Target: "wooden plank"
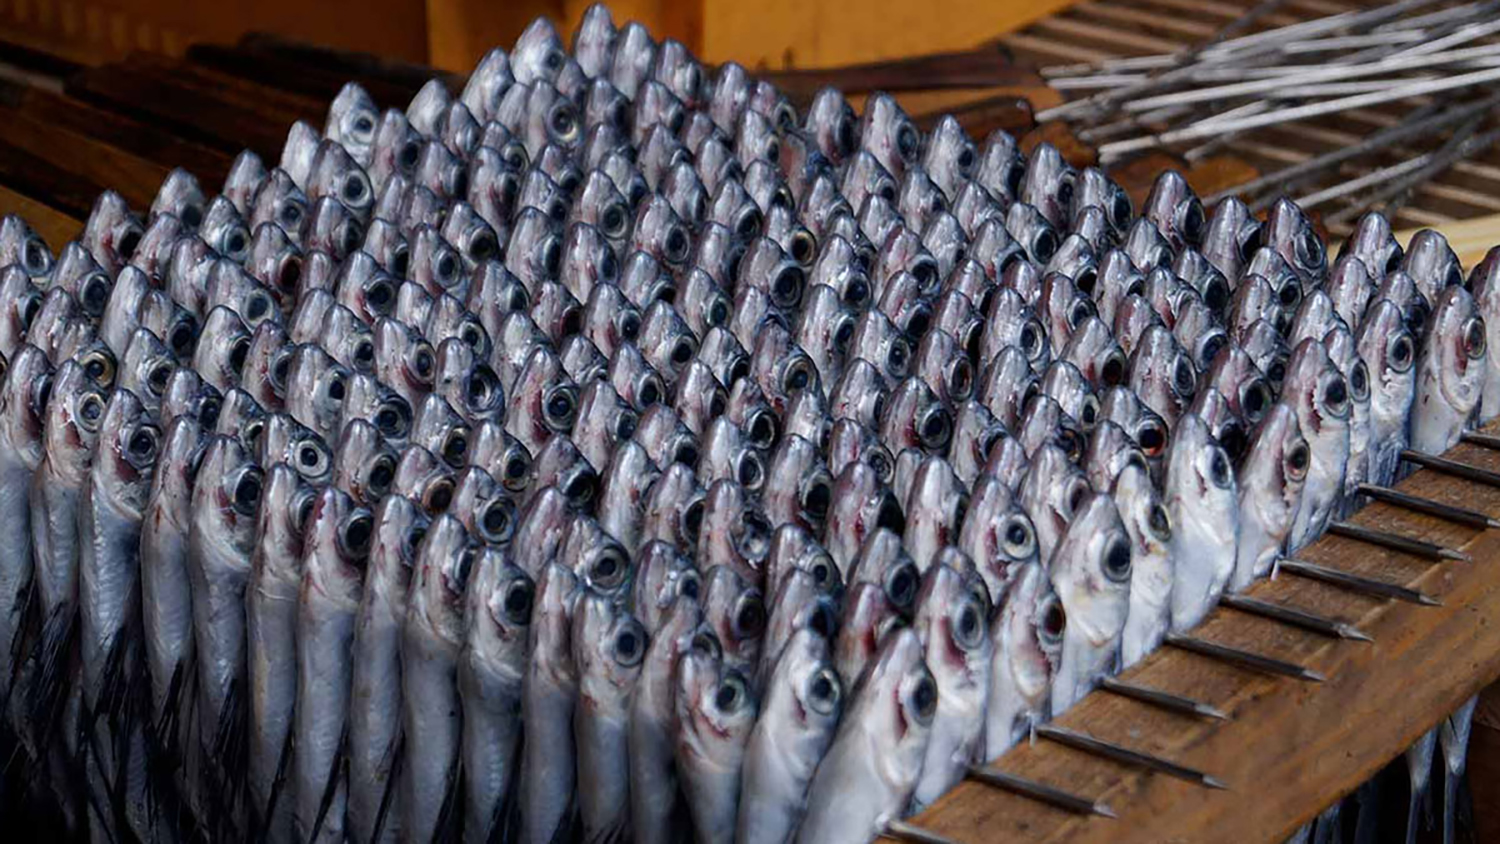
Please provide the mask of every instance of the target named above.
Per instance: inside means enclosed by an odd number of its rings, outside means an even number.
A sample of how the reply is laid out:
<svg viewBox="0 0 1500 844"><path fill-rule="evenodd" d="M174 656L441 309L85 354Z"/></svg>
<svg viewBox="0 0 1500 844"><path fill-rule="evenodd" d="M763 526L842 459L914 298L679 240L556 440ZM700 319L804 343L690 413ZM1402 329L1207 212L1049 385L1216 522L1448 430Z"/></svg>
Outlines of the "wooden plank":
<svg viewBox="0 0 1500 844"><path fill-rule="evenodd" d="M81 219L65 214L46 204L8 188L0 186L0 215L13 214L21 216L55 253L66 243L77 238L84 227Z"/></svg>
<svg viewBox="0 0 1500 844"><path fill-rule="evenodd" d="M165 166L182 166L204 181L205 190L222 183L232 160L229 154L183 138L153 121L138 121L120 113L100 108L73 98L37 89L29 88L0 95L0 101L19 109L36 119L70 131L106 140L109 144Z"/></svg>
<svg viewBox="0 0 1500 844"><path fill-rule="evenodd" d="M975 50L917 55L902 59L825 68L814 68L764 72L760 75L795 101L808 101L823 87L835 87L846 95L874 91L899 92L941 89L1016 86L1044 87L1044 81L1032 71L1015 67L999 49L986 47Z"/></svg>
<svg viewBox="0 0 1500 844"><path fill-rule="evenodd" d="M1500 674L1500 531L1479 531L1375 503L1357 514L1353 521L1465 549L1475 562L1436 564L1340 538L1324 538L1300 556L1329 565L1421 588L1443 601L1437 608L1381 601L1289 576L1257 583L1249 593L1352 622L1375 638L1373 643L1334 642L1221 608L1195 633L1209 639L1294 661L1322 672L1328 679L1318 685L1245 672L1169 647L1156 652L1123 676L1142 684L1192 696L1229 712L1232 721L1207 722L1184 718L1103 693L1090 694L1057 723L1182 762L1226 780L1228 791L1208 791L1168 777L1140 773L1045 742L1015 748L994 763L998 768L1104 800L1119 814L1118 820L1078 817L974 783L964 783L912 822L956 841L1278 841L1374 774L1441 718ZM1406 491L1500 515L1500 491L1421 470L1399 485ZM1500 471L1500 454L1461 444L1451 456Z"/></svg>
<svg viewBox="0 0 1500 844"><path fill-rule="evenodd" d="M39 155L0 139L0 184L32 197L64 213L85 220L96 198L106 186L60 164L47 156Z"/></svg>
<svg viewBox="0 0 1500 844"><path fill-rule="evenodd" d="M1100 23L1120 23L1141 28L1149 32L1161 33L1168 37L1183 37L1195 43L1212 37L1222 26L1169 15L1134 9L1112 3L1087 0L1072 7L1071 12Z"/></svg>
<svg viewBox="0 0 1500 844"><path fill-rule="evenodd" d="M382 107L405 107L421 86L368 75L357 75L310 65L292 58L274 54L256 54L237 47L208 44L190 46L187 57L190 62L208 66L223 72L280 88L312 96L326 103L332 100L347 81L355 81L364 87Z"/></svg>
<svg viewBox="0 0 1500 844"><path fill-rule="evenodd" d="M1148 54L1173 52L1183 46L1177 42L1137 33L1126 32L1115 28L1097 25L1060 16L1054 16L1039 21L1032 27L1034 31L1114 48L1123 48L1128 52Z"/></svg>
<svg viewBox="0 0 1500 844"><path fill-rule="evenodd" d="M148 208L171 168L141 158L94 138L73 132L33 117L24 110L0 107L0 139L33 155L56 162L65 162L68 169L97 185L107 187L120 193L131 206L141 209Z"/></svg>
<svg viewBox="0 0 1500 844"><path fill-rule="evenodd" d="M1492 246L1500 245L1500 213L1442 224L1436 228L1446 237L1465 268L1469 268L1480 261ZM1396 232L1396 237L1403 243L1408 242L1414 230Z"/></svg>

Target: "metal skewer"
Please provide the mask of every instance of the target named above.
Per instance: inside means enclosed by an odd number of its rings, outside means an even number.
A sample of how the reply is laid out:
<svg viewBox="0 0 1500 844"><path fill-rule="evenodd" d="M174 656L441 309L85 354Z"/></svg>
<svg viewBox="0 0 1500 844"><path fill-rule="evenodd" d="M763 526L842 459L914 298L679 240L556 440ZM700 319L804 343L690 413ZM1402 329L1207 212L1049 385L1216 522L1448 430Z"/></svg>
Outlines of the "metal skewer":
<svg viewBox="0 0 1500 844"><path fill-rule="evenodd" d="M1408 449L1401 452L1401 459L1419 466L1485 485L1500 488L1500 472L1480 467L1443 457L1423 453Z"/></svg>
<svg viewBox="0 0 1500 844"><path fill-rule="evenodd" d="M966 770L966 778L1027 797L1076 814L1094 815L1116 819L1117 815L1106 803L1075 795L1060 789L987 767L974 765Z"/></svg>
<svg viewBox="0 0 1500 844"><path fill-rule="evenodd" d="M1178 633L1168 633L1164 639L1164 643L1198 654L1262 672L1313 682L1321 682L1326 678L1319 672L1304 666L1260 654Z"/></svg>
<svg viewBox="0 0 1500 844"><path fill-rule="evenodd" d="M1360 483L1357 490L1372 499L1465 525L1481 529L1500 528L1500 520L1477 511L1417 496L1384 486Z"/></svg>
<svg viewBox="0 0 1500 844"><path fill-rule="evenodd" d="M1422 592L1397 584L1301 560L1282 557L1276 563L1277 570L1330 584L1375 597L1395 599L1426 606L1440 606L1441 602Z"/></svg>
<svg viewBox="0 0 1500 844"><path fill-rule="evenodd" d="M1334 638L1364 641L1373 641L1372 637L1352 625L1299 609L1247 596L1226 592L1220 599L1220 603L1231 608Z"/></svg>
<svg viewBox="0 0 1500 844"><path fill-rule="evenodd" d="M1209 788L1227 789L1227 785L1217 778L1192 768L1140 751L1065 728L1047 724L1037 726L1037 735L1068 747L1097 755L1125 764L1143 768L1171 776Z"/></svg>
<svg viewBox="0 0 1500 844"><path fill-rule="evenodd" d="M1407 554L1435 561L1447 560L1460 561L1468 561L1472 559L1467 553L1449 548L1438 544L1389 532L1344 522L1335 522L1328 525L1327 533L1376 545Z"/></svg>
<svg viewBox="0 0 1500 844"><path fill-rule="evenodd" d="M1099 688L1145 703L1180 714L1217 720L1229 720L1228 714L1209 704L1183 696L1127 682L1114 677L1103 677L1099 683Z"/></svg>
<svg viewBox="0 0 1500 844"><path fill-rule="evenodd" d="M1500 435L1493 434L1476 431L1466 431L1461 434L1461 441L1493 450L1500 450Z"/></svg>

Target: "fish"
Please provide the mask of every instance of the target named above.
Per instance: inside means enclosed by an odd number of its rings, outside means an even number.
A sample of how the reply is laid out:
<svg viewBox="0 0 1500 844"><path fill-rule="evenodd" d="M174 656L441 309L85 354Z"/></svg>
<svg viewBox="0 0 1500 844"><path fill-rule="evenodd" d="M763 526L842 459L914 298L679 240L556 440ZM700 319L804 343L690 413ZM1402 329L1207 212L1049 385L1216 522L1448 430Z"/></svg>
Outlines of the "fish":
<svg viewBox="0 0 1500 844"><path fill-rule="evenodd" d="M797 842L864 842L881 833L888 821L899 819L906 811L917 782L931 735L940 689L924 661L921 640L913 630L903 629L891 632L881 644L878 654L857 686L829 750L819 766L808 792L808 811L797 832Z"/></svg>
<svg viewBox="0 0 1500 844"><path fill-rule="evenodd" d="M921 774L912 797L912 811L922 810L963 779L969 766L981 761L994 646L990 633L991 599L982 582L942 562L928 568L917 598L913 626L925 650L924 659L938 687L938 700Z"/></svg>
<svg viewBox="0 0 1500 844"><path fill-rule="evenodd" d="M463 711L462 757L464 790L464 833L467 841L489 841L503 826L503 815L514 788L520 762L522 686L525 671L526 643L536 594L534 582L498 549L489 549L465 592L464 642L460 652L458 668L458 689Z"/></svg>
<svg viewBox="0 0 1500 844"><path fill-rule="evenodd" d="M223 774L207 774L217 781L203 783L209 825L233 830L242 826L232 801L244 773L247 695L245 594L250 576L257 515L265 484L264 473L238 439L216 434L207 438L193 486L187 546L187 571L191 597L197 694L198 750L205 759L224 760Z"/></svg>
<svg viewBox="0 0 1500 844"><path fill-rule="evenodd" d="M569 837L577 824L576 770L573 719L579 692L579 676L571 654L572 617L580 596L581 580L571 569L551 562L537 574L536 602L528 635L526 669L523 679L521 716L526 734L518 782L521 820L520 840L532 844Z"/></svg>
<svg viewBox="0 0 1500 844"><path fill-rule="evenodd" d="M1066 611L1052 587L1045 567L1037 563L1026 563L1019 568L1011 588L1004 593L990 622L990 637L993 643L987 700L984 759L995 759L1028 735L1036 725L1050 717L1053 679L1059 669L1067 623Z"/></svg>
<svg viewBox="0 0 1500 844"><path fill-rule="evenodd" d="M258 510L255 547L252 553L250 580L246 590L246 621L250 735L248 752L249 786L253 824L269 838L288 841L292 833L292 796L286 789L285 767L291 756L292 715L296 703L298 678L296 661L285 656L296 653L297 612L302 580L303 539L317 495L288 463L276 463L266 472L261 505Z"/></svg>
<svg viewBox="0 0 1500 844"><path fill-rule="evenodd" d="M1399 307L1388 300L1380 299L1370 306L1355 338L1359 355L1367 363L1370 374L1370 444L1368 475L1372 483L1389 485L1396 480L1401 463L1400 454L1409 444L1411 412L1415 397L1417 341L1406 325L1404 316Z"/></svg>
<svg viewBox="0 0 1500 844"><path fill-rule="evenodd" d="M339 489L326 488L314 499L305 529L295 631L296 696L292 726L294 749L290 769L293 828L298 838L305 841L338 841L345 836L348 787L343 773L346 750L353 636L365 569L374 532L373 516Z"/></svg>
<svg viewBox="0 0 1500 844"><path fill-rule="evenodd" d="M719 660L711 647L695 646L680 658L674 692L675 731L673 737L674 755L696 842L732 842L735 835L743 767L751 732L757 720L758 703L745 677Z"/></svg>
<svg viewBox="0 0 1500 844"><path fill-rule="evenodd" d="M781 651L764 686L766 691L744 752L735 840L752 844L789 841L807 810L807 793L818 766L835 735L843 708L845 688L833 666L827 637L812 628L799 629Z"/></svg>
<svg viewBox="0 0 1500 844"><path fill-rule="evenodd" d="M1052 715L1062 714L1093 687L1099 677L1115 671L1128 610L1133 558L1131 542L1114 501L1108 494L1090 493L1081 504L1055 550L1050 567L1051 582L1069 620L1064 633L1061 655L1052 688Z"/></svg>
<svg viewBox="0 0 1500 844"><path fill-rule="evenodd" d="M348 797L347 821L352 837L362 841L390 841L400 837L402 791L397 787L402 721L401 646L410 584L420 548L431 520L404 496L385 496L372 514L374 531L353 634L350 706L348 717Z"/></svg>
<svg viewBox="0 0 1500 844"><path fill-rule="evenodd" d="M606 595L590 592L581 596L573 612L572 659L578 675L578 701L574 713L574 733L578 770L578 804L584 840L614 840L628 834L631 780L628 761L629 713L630 697L639 678L648 647L648 636L643 625Z"/></svg>
<svg viewBox="0 0 1500 844"><path fill-rule="evenodd" d="M1311 447L1311 457L1300 503L1286 545L1289 552L1300 549L1323 532L1343 491L1349 456L1350 395L1347 381L1333 364L1321 342L1310 337L1298 345L1288 365L1282 396L1295 410L1302 433Z"/></svg>
<svg viewBox="0 0 1500 844"><path fill-rule="evenodd" d="M1239 535L1239 505L1236 480L1228 455L1211 434L1206 423L1195 414L1188 413L1179 420L1167 453L1163 496L1172 529L1171 554L1176 567L1171 593L1171 631L1182 632L1195 626L1210 612L1235 570Z"/></svg>
<svg viewBox="0 0 1500 844"><path fill-rule="evenodd" d="M1303 435L1296 411L1286 402L1277 402L1251 436L1244 461L1238 473L1239 497L1239 535L1234 572L1228 585L1231 590L1240 591L1270 572L1290 533L1313 458L1309 444Z"/></svg>
<svg viewBox="0 0 1500 844"><path fill-rule="evenodd" d="M1426 323L1416 369L1416 394L1411 415L1411 448L1430 454L1439 454L1456 444L1480 405L1488 355L1486 326L1470 293L1461 287L1448 287L1440 294Z"/></svg>
<svg viewBox="0 0 1500 844"><path fill-rule="evenodd" d="M44 458L44 437L53 380L53 368L43 352L28 343L11 355L0 398L5 413L0 414L0 529L7 547L13 550L0 563L0 684L8 704L20 669L19 658L23 651L23 633L33 588L33 556L30 496L32 479Z"/></svg>
<svg viewBox="0 0 1500 844"><path fill-rule="evenodd" d="M460 766L463 718L456 679L464 635L465 591L477 567L501 565L504 561L480 549L456 517L445 513L434 517L418 550L401 635L402 730L411 752L404 754L398 787L402 790L400 827L403 834L425 839L450 834L462 818Z"/></svg>

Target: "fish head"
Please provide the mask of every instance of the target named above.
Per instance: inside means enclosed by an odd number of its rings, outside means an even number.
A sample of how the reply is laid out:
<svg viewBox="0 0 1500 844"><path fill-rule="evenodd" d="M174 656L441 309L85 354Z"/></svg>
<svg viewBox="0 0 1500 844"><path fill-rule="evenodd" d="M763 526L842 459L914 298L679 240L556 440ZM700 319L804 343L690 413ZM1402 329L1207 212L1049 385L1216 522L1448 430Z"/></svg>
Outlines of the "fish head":
<svg viewBox="0 0 1500 844"><path fill-rule="evenodd" d="M1411 276L1426 299L1434 302L1438 300L1445 288L1464 285L1464 278L1459 260L1445 237L1433 229L1422 229L1412 236L1401 262L1401 269Z"/></svg>
<svg viewBox="0 0 1500 844"><path fill-rule="evenodd" d="M402 496L385 496L373 512L374 529L368 566L369 576L367 585L373 587L380 585L391 589L393 598L404 602L412 574L416 565L418 551L430 526L430 518L408 499Z"/></svg>
<svg viewBox="0 0 1500 844"><path fill-rule="evenodd" d="M1201 200L1197 197L1182 174L1174 170L1167 170L1157 177L1142 209L1142 218L1151 222L1166 239L1175 253L1186 247L1197 247L1203 242L1208 224L1208 219Z"/></svg>
<svg viewBox="0 0 1500 844"><path fill-rule="evenodd" d="M665 622L667 613L680 596L696 601L703 590L702 578L690 558L669 542L653 539L643 544L637 552L636 572L631 589L630 613L641 622L649 633L654 633Z"/></svg>
<svg viewBox="0 0 1500 844"><path fill-rule="evenodd" d="M1485 324L1470 293L1461 287L1447 287L1440 295L1426 325L1426 337L1419 363L1420 378L1435 378L1444 400L1461 416L1467 416L1476 405L1483 378L1484 366L1488 352Z"/></svg>
<svg viewBox="0 0 1500 844"><path fill-rule="evenodd" d="M238 439L218 434L208 436L193 486L192 503L193 533L210 553L219 557L241 561L247 568L255 540L256 519L265 484L264 472L253 460L252 454Z"/></svg>
<svg viewBox="0 0 1500 844"><path fill-rule="evenodd" d="M643 506L642 535L643 540L657 539L669 543L684 553L695 552L701 539L705 505L705 491L697 484L694 470L684 463L672 463L666 467L647 493Z"/></svg>

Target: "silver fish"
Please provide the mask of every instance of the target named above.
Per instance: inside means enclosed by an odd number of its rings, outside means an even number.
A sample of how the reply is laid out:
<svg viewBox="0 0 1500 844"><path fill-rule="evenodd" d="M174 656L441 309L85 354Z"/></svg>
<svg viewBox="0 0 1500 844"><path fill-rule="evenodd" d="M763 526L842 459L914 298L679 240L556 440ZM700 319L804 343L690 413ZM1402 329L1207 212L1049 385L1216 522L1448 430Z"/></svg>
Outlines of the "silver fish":
<svg viewBox="0 0 1500 844"><path fill-rule="evenodd" d="M1238 591L1269 573L1291 530L1312 459L1308 443L1303 437L1296 413L1287 403L1276 403L1252 436L1239 475L1239 535L1236 566L1228 588Z"/></svg>
<svg viewBox="0 0 1500 844"><path fill-rule="evenodd" d="M993 649L987 702L984 758L994 759L1028 735L1035 725L1047 719L1051 708L1053 678L1060 666L1067 619L1063 606L1053 590L1044 566L1029 562L1020 567L999 605L990 627Z"/></svg>
<svg viewBox="0 0 1500 844"><path fill-rule="evenodd" d="M302 581L303 530L312 511L315 493L288 464L278 462L266 474L256 531L257 539L251 560L251 572L246 594L246 617L250 731L249 742L249 788L253 817L270 839L291 840L292 798L278 781L291 751L292 716L296 701L297 661L285 657L296 652L297 610Z"/></svg>
<svg viewBox="0 0 1500 844"><path fill-rule="evenodd" d="M1129 593L1132 570L1132 546L1112 497L1096 492L1085 499L1060 540L1050 566L1050 579L1068 617L1059 664L1052 688L1052 714L1061 714L1091 689L1101 675L1115 672L1119 657L1120 644L1129 608Z"/></svg>
<svg viewBox="0 0 1500 844"><path fill-rule="evenodd" d="M571 621L582 581L570 569L551 563L538 573L537 596L529 637L521 710L526 736L518 783L522 823L520 840L529 844L540 844L571 835L576 819L576 772L573 727L579 680L571 653Z"/></svg>
<svg viewBox="0 0 1500 844"><path fill-rule="evenodd" d="M938 700L922 771L913 795L913 810L920 811L962 780L969 765L981 761L994 645L989 629L991 602L983 583L941 562L927 570L919 596L913 625L925 650L925 660L938 687Z"/></svg>
<svg viewBox="0 0 1500 844"><path fill-rule="evenodd" d="M0 565L0 685L9 693L19 667L16 658L20 651L18 641L26 615L28 596L32 590L33 564L30 495L32 478L44 458L44 432L53 379L52 368L45 355L34 346L26 345L16 351L6 372L0 403L6 410L0 417L0 532L6 547L13 550Z"/></svg>
<svg viewBox="0 0 1500 844"><path fill-rule="evenodd" d="M1477 311L1473 297L1461 287L1448 287L1441 293L1427 322L1416 370L1416 396L1412 411L1411 442L1412 449L1438 455L1458 442L1461 432L1468 427L1479 404L1486 375L1487 337L1484 320Z"/></svg>
<svg viewBox="0 0 1500 844"><path fill-rule="evenodd" d="M1387 300L1382 299L1372 303L1356 336L1359 355L1368 365L1370 374L1370 463L1368 474L1372 484L1390 484L1396 480L1400 464L1400 453L1409 444L1411 411L1415 397L1416 371L1414 365L1417 357L1416 342L1399 307Z"/></svg>
<svg viewBox="0 0 1500 844"><path fill-rule="evenodd" d="M1300 504L1286 546L1289 551L1300 549L1323 532L1342 494L1349 455L1350 396L1347 381L1333 364L1322 343L1313 338L1300 343L1289 362L1282 397L1295 409L1302 434L1311 447L1312 454Z"/></svg>
<svg viewBox="0 0 1500 844"><path fill-rule="evenodd" d="M1227 453L1213 438L1206 423L1195 414L1185 414L1179 421L1168 450L1163 499L1170 519L1172 534L1172 556L1176 567L1171 595L1171 630L1184 631L1197 625L1214 605L1235 569L1239 528L1237 486Z"/></svg>
<svg viewBox="0 0 1500 844"><path fill-rule="evenodd" d="M456 678L464 634L465 591L478 566L504 564L498 551L492 556L474 545L459 520L446 514L435 517L419 548L403 626L401 659L403 730L409 752L404 757L398 787L402 789L400 826L402 835L424 840L448 834L460 817L459 763L462 738L462 715Z"/></svg>
<svg viewBox="0 0 1500 844"><path fill-rule="evenodd" d="M799 629L782 649L766 682L766 690L758 718L748 740L743 762L735 840L747 844L766 844L790 840L806 810L807 793L818 765L833 739L842 709L845 688L833 666L826 637L811 628Z"/></svg>
<svg viewBox="0 0 1500 844"><path fill-rule="evenodd" d="M295 634L296 698L292 730L295 750L289 775L292 783L294 831L302 841L340 841L345 837L348 790L343 773L352 663L352 644L363 579L375 527L369 511L356 505L347 494L332 488L323 490L315 500L306 526Z"/></svg>
<svg viewBox="0 0 1500 844"><path fill-rule="evenodd" d="M827 755L819 766L808 793L809 811L798 830L797 841L811 843L865 842L881 832L888 821L900 818L906 811L920 773L938 704L939 688L923 659L922 646L915 632L906 629L890 632L856 690Z"/></svg>
<svg viewBox="0 0 1500 844"><path fill-rule="evenodd" d="M458 684L464 711L462 757L465 770L465 836L469 841L487 841L499 827L501 810L512 788L519 763L521 694L527 632L535 593L531 579L493 550L487 553L466 595L465 638L459 661Z"/></svg>
<svg viewBox="0 0 1500 844"><path fill-rule="evenodd" d="M1113 482L1112 493L1132 547L1132 564L1129 605L1121 638L1121 668L1129 667L1155 648L1170 627L1171 603L1175 566L1173 556L1173 527L1171 518L1146 468L1141 465L1131 464L1123 467Z"/></svg>
<svg viewBox="0 0 1500 844"><path fill-rule="evenodd" d="M674 753L681 783L692 820L695 840L703 844L734 841L743 763L757 713L757 701L744 676L722 664L713 653L696 647L679 659L675 689L675 718Z"/></svg>
<svg viewBox="0 0 1500 844"><path fill-rule="evenodd" d="M402 719L401 640L410 584L418 552L430 521L410 500L402 496L386 496L374 512L374 534L354 631L349 720L348 822L353 839L368 842L397 840L402 819L401 792L396 783Z"/></svg>
<svg viewBox="0 0 1500 844"><path fill-rule="evenodd" d="M627 749L630 699L639 676L648 645L645 627L605 595L587 592L573 609L572 657L579 678L578 700L574 716L574 733L578 764L578 799L584 840L612 840L628 833L631 782Z"/></svg>

